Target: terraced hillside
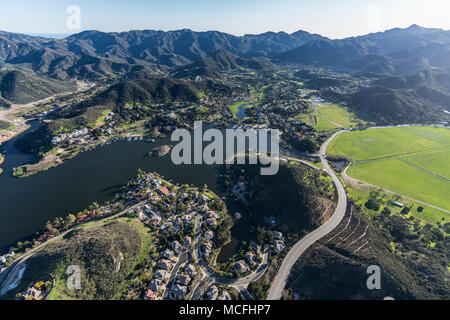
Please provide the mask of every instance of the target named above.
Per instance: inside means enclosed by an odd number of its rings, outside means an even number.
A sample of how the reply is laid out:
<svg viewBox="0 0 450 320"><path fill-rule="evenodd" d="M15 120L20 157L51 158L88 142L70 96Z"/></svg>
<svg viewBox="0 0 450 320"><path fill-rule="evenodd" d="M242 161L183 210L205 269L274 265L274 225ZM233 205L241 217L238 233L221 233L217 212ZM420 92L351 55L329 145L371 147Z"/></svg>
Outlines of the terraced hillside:
<svg viewBox="0 0 450 320"><path fill-rule="evenodd" d="M288 283L287 289L284 293L284 298L317 299L370 299L381 300L389 296L397 300L408 299L450 299L450 289L444 284L449 280L446 257L449 248L441 231L428 225L423 225L414 220L401 216L384 212L370 218L362 213L361 207L352 204L348 207L346 215L339 226L330 234L305 252L305 256L296 263ZM367 286L367 279L371 276L367 272L367 268L373 265L379 266L381 274L381 288L377 290L369 290ZM434 245L430 246L429 241L433 241Z"/></svg>

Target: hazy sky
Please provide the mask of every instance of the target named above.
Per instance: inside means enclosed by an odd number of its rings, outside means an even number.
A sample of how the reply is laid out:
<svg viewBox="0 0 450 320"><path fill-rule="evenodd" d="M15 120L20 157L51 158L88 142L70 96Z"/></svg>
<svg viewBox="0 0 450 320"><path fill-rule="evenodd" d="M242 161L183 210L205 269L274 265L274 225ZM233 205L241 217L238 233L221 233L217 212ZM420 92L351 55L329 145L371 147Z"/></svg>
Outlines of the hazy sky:
<svg viewBox="0 0 450 320"><path fill-rule="evenodd" d="M119 31L142 29L172 30L186 28L197 31L216 30L238 35L276 31L294 32L300 29L334 38L340 38L384 30L396 27L406 27L412 24L418 24L422 26L450 29L450 0L444 0L295 0L151 0L43 0L0 0L0 30L24 33L76 33L84 30ZM80 7L80 29L69 29L67 24L68 18L75 17L66 11L71 4ZM77 26L72 18L71 26Z"/></svg>

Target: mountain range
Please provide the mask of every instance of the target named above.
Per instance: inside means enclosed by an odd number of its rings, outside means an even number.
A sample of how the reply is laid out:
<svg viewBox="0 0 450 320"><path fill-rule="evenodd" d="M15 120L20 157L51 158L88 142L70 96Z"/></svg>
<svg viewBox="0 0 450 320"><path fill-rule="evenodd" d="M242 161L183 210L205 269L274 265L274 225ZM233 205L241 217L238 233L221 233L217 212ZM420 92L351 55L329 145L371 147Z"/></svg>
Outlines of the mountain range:
<svg viewBox="0 0 450 320"><path fill-rule="evenodd" d="M347 71L360 72L370 72L380 74L407 74L433 68L450 68L450 31L439 29L425 28L413 25L405 29L397 28L383 32L337 40L323 39L314 39L299 47L276 55L275 59L279 61L326 67Z"/></svg>
<svg viewBox="0 0 450 320"><path fill-rule="evenodd" d="M200 74L212 74L216 71L235 67L233 63L216 63L218 59L230 60L231 55L238 64L257 69L264 65L269 65L269 61L253 63L251 59L258 57L265 57L276 63L291 63L324 67L353 72L368 72L385 75L413 73L432 68L450 68L450 31L422 27L413 25L404 29L396 28L391 30L356 37L334 40L316 34L300 31L290 34L283 32L271 32L255 35L236 36L216 31L198 32L187 29L173 31L139 30L117 33L108 33L97 31L86 31L61 39L50 39L0 31L0 65L31 70L39 74L59 79L78 78L97 78L117 74L129 74L132 79L143 70L147 74L166 74L171 71L178 75L191 74L195 69Z"/></svg>
<svg viewBox="0 0 450 320"><path fill-rule="evenodd" d="M148 30L117 33L107 33L96 31L85 31L68 37L64 39L48 39L4 32L0 32L0 65L25 68L40 74L59 79L66 79L74 77L83 78L96 78L117 73L125 74L132 71L134 66L145 66L150 69L157 70L168 68L174 68L191 64L221 50L225 50L234 55L247 58L258 56L264 56L289 50L304 44L313 39L322 39L322 36L300 31L290 34L282 32L276 33L270 32L258 35L247 35L240 37L215 31L203 32L196 32L186 29L168 32Z"/></svg>
<svg viewBox="0 0 450 320"><path fill-rule="evenodd" d="M32 93L38 91L39 87L47 87L43 95L63 90L61 80L78 79L98 80L107 79L124 82L112 89L136 93L139 99L142 90L129 81L156 78L173 78L194 79L198 77L209 79L221 79L224 72L233 71L248 71L263 72L272 71L283 65L317 67L377 79L369 87L344 98L356 110L370 113L383 123L411 121L435 118L450 106L450 31L413 25L405 29L398 28L356 37L332 40L317 34L299 31L290 34L283 32L268 32L256 35L236 36L216 31L198 32L187 29L173 31L139 30L116 33L108 33L97 31L86 31L61 39L51 39L0 31L0 69L3 73L2 78L0 104L4 106L11 102L26 102L23 83L28 83ZM304 79L308 88L317 90L338 85L346 85L342 79L317 79L314 74L298 72L294 75ZM158 93L151 91L149 96L147 91L143 97L157 97ZM12 69L14 73L5 77L4 73ZM19 81L23 77L34 81ZM41 95L33 94L33 99Z"/></svg>

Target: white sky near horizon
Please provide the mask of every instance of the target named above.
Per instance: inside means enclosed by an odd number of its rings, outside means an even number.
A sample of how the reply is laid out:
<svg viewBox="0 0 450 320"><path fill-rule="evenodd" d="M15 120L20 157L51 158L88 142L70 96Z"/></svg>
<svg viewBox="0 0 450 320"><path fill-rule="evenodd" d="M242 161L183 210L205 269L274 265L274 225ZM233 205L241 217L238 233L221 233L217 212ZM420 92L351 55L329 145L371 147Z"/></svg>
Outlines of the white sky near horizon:
<svg viewBox="0 0 450 320"><path fill-rule="evenodd" d="M40 33L63 34L77 33L86 30L97 30L110 32L143 29L172 30L187 28L197 31L216 30L237 35L260 33L268 31L284 31L289 33L300 30L316 33L332 38L341 38L381 31L397 27L403 28L415 24L427 27L450 29L450 0L317 0L313 1L299 0L170 0L163 1L149 0L130 0L126 1L112 0L13 0L0 0L0 30L23 33L36 34ZM78 5L81 11L81 29L71 29L67 28L67 20L69 16L66 11L69 5Z"/></svg>

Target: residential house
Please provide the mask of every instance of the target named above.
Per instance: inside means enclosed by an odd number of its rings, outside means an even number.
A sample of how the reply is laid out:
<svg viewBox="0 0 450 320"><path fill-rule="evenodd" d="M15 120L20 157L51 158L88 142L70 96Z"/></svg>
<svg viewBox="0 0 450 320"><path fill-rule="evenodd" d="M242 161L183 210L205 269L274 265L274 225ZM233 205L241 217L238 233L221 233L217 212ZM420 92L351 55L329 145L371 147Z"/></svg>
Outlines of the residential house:
<svg viewBox="0 0 450 320"><path fill-rule="evenodd" d="M167 270L161 269L159 269L155 272L154 277L154 278L158 279L163 280L167 279L169 276L169 272Z"/></svg>
<svg viewBox="0 0 450 320"><path fill-rule="evenodd" d="M144 297L144 300L158 300L157 292L151 290L147 290Z"/></svg>
<svg viewBox="0 0 450 320"><path fill-rule="evenodd" d="M209 256L211 252L212 248L211 242L209 241L207 242L205 242L202 246L203 253L205 256Z"/></svg>
<svg viewBox="0 0 450 320"><path fill-rule="evenodd" d="M184 216L183 219L183 223L185 227L189 227L191 225L192 221L192 217L190 216Z"/></svg>
<svg viewBox="0 0 450 320"><path fill-rule="evenodd" d="M209 210L210 211L206 211L203 215L205 219L212 218L217 218L220 216L213 211Z"/></svg>
<svg viewBox="0 0 450 320"><path fill-rule="evenodd" d="M175 252L179 254L183 251L184 251L184 247L177 241L175 240L171 242L172 246L172 247Z"/></svg>
<svg viewBox="0 0 450 320"><path fill-rule="evenodd" d="M159 188L161 187L161 181L157 179L153 179L152 178L151 183L154 187Z"/></svg>
<svg viewBox="0 0 450 320"><path fill-rule="evenodd" d="M161 288L163 284L161 280L159 279L152 279L147 287L151 290L155 292L158 292Z"/></svg>
<svg viewBox="0 0 450 320"><path fill-rule="evenodd" d="M162 221L162 217L160 215L156 214L152 216L151 221L154 226L156 226L160 225Z"/></svg>
<svg viewBox="0 0 450 320"><path fill-rule="evenodd" d="M172 262L169 260L165 259L161 259L161 261L160 259L156 266L161 269L168 270L168 271L170 270L172 266Z"/></svg>
<svg viewBox="0 0 450 320"><path fill-rule="evenodd" d="M218 300L231 300L230 294L228 293L229 292L224 290L219 296L217 299Z"/></svg>
<svg viewBox="0 0 450 320"><path fill-rule="evenodd" d="M272 231L273 235L276 240L284 240L283 234L281 232L277 231Z"/></svg>
<svg viewBox="0 0 450 320"><path fill-rule="evenodd" d="M257 243L255 242L257 241L252 240L249 245L252 250L258 255L261 253L261 246Z"/></svg>
<svg viewBox="0 0 450 320"><path fill-rule="evenodd" d="M209 197L204 194L201 194L198 198L198 203L206 203L209 199L210 201Z"/></svg>
<svg viewBox="0 0 450 320"><path fill-rule="evenodd" d="M214 232L210 230L209 230L205 232L203 238L206 240L212 240L214 236Z"/></svg>
<svg viewBox="0 0 450 320"><path fill-rule="evenodd" d="M167 248L168 249L165 249L161 255L163 258L171 260L174 256L174 252L171 250Z"/></svg>
<svg viewBox="0 0 450 320"><path fill-rule="evenodd" d="M258 262L256 258L256 255L252 252L250 251L245 254L245 257L250 266L254 267L255 266L259 263Z"/></svg>
<svg viewBox="0 0 450 320"><path fill-rule="evenodd" d="M179 284L175 284L172 288L171 292L173 297L180 300L184 299L186 295L187 291L187 287Z"/></svg>
<svg viewBox="0 0 450 320"><path fill-rule="evenodd" d="M190 248L192 244L192 238L190 236L186 236L185 238L184 245L185 248Z"/></svg>
<svg viewBox="0 0 450 320"><path fill-rule="evenodd" d="M166 187L163 186L163 187L158 188L157 191L159 194L163 195L168 196L170 192L169 191Z"/></svg>
<svg viewBox="0 0 450 320"><path fill-rule="evenodd" d="M279 253L284 250L286 246L285 245L283 241L281 240L274 240L274 249L275 253Z"/></svg>
<svg viewBox="0 0 450 320"><path fill-rule="evenodd" d="M234 266L234 269L239 272L243 274L247 273L250 269L248 265L246 264L244 260L239 260L241 261L236 262Z"/></svg>
<svg viewBox="0 0 450 320"><path fill-rule="evenodd" d="M218 296L219 292L217 287L216 286L212 286L208 291L206 294L206 299L209 300L216 300Z"/></svg>
<svg viewBox="0 0 450 320"><path fill-rule="evenodd" d="M183 274L178 274L176 280L178 284L179 282L179 284L184 286L188 285L191 280L190 276L186 274L187 275Z"/></svg>
<svg viewBox="0 0 450 320"><path fill-rule="evenodd" d="M186 273L190 275L191 276L195 275L196 273L197 275L197 271L194 265L193 264L189 264L185 266L185 269Z"/></svg>
<svg viewBox="0 0 450 320"><path fill-rule="evenodd" d="M216 228L217 226L217 222L215 218L210 218L206 220L207 225L213 228Z"/></svg>

